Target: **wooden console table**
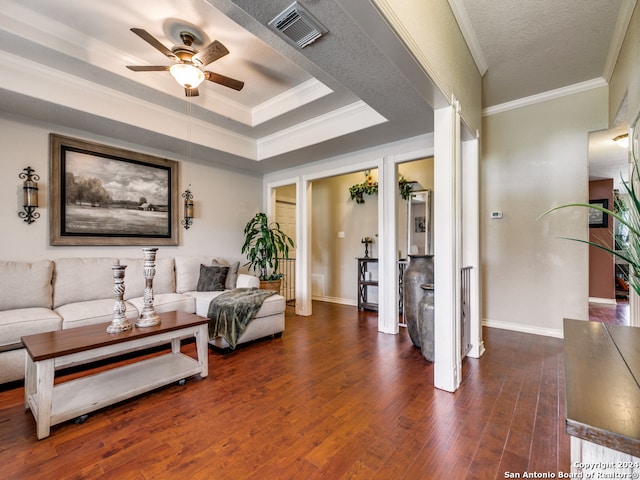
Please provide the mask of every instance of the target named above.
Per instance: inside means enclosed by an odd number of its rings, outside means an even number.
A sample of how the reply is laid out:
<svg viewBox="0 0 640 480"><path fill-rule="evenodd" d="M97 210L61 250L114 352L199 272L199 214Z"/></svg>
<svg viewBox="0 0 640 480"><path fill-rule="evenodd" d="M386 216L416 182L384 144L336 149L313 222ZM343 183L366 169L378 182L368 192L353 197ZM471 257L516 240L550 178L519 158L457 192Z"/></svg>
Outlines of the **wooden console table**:
<svg viewBox="0 0 640 480"><path fill-rule="evenodd" d="M130 331L114 334L106 333L107 324L100 324L32 335L21 337L27 352L25 375L25 406L32 411L36 421L38 440L49 436L51 426L168 384L196 374L206 378L208 374L208 320L193 314L182 312L168 312L159 314L161 322L158 326L140 328L134 327ZM54 385L55 368L99 359L163 343L171 343L172 352L95 374L60 383ZM197 346L197 360L180 352L180 339L195 335Z"/></svg>
<svg viewBox="0 0 640 480"><path fill-rule="evenodd" d="M584 465L592 470L597 466L603 466L602 474L623 473L637 475L640 470L640 328L576 320L564 319L566 404L566 431L572 438L572 465ZM621 476L616 478L638 478ZM615 478L601 476L596 478Z"/></svg>

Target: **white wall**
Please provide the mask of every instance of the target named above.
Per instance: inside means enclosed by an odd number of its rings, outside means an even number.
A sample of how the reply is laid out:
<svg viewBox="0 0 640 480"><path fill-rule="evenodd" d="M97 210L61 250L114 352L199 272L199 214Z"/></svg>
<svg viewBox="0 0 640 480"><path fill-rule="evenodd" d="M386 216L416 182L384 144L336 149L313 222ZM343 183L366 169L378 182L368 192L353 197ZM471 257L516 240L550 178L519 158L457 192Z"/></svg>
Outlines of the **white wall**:
<svg viewBox="0 0 640 480"><path fill-rule="evenodd" d="M141 256L141 247L53 247L49 245L49 197L49 133L54 132L163 157L164 153L117 142L112 139L99 138L53 125L32 124L19 118L0 115L0 144L2 148L1 166L3 174L0 180L0 222L3 226L0 238L0 258L7 260L31 260L79 256ZM211 254L232 260L244 260L240 252L243 240L242 231L246 222L262 207L262 178L208 166L204 162L187 162L180 158L165 156L170 159L180 161L181 175L180 194L187 188L190 179L195 202L195 216L193 225L188 231L180 226L180 247L159 247L158 256L169 255ZM40 177L39 188L40 218L29 226L18 217L22 202L22 181L17 175L29 164ZM178 217L182 220L182 207Z"/></svg>
<svg viewBox="0 0 640 480"><path fill-rule="evenodd" d="M588 319L588 253L585 245L558 238L562 236L587 238L586 209L567 209L537 220L538 216L550 208L567 203L588 201L588 132L607 127L607 87L601 88L485 117L483 121L483 134L481 176L481 245L483 268L483 297L484 321L488 325L561 337L563 317ZM503 210L504 218L497 220L490 219L490 211Z"/></svg>

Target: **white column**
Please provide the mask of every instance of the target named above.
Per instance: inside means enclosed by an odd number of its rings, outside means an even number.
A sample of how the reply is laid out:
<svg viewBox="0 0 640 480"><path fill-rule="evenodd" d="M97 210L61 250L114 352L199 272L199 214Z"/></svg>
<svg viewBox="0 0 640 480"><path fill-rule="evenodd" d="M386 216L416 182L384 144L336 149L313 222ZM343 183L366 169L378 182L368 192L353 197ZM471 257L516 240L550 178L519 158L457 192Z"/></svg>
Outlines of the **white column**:
<svg viewBox="0 0 640 480"><path fill-rule="evenodd" d="M392 158L385 157L378 162L379 181L378 198L378 212L379 280L378 291L379 299L378 322L378 330L384 333L397 334L399 329L398 322L398 273L397 260L396 209L395 202L396 198L397 180L396 166Z"/></svg>
<svg viewBox="0 0 640 480"><path fill-rule="evenodd" d="M312 314L311 275L311 240L311 220L312 216L311 212L312 202L312 184L305 176L301 176L296 183L296 206L297 204L296 219L296 270L295 268L296 282L295 293L296 297L295 312L297 315L308 316Z"/></svg>
<svg viewBox="0 0 640 480"><path fill-rule="evenodd" d="M461 383L459 316L460 279L459 192L459 143L459 117L454 106L448 106L434 111L434 297L434 311L435 317L434 334L435 338L434 365L434 385L443 390L454 392Z"/></svg>
<svg viewBox="0 0 640 480"><path fill-rule="evenodd" d="M484 352L484 345L482 335L481 275L480 253L479 208L480 197L479 192L480 177L479 166L479 140L475 139L463 141L461 148L463 220L463 231L462 240L463 246L462 263L464 267L471 266L470 291L470 334L471 350L467 355L478 359Z"/></svg>

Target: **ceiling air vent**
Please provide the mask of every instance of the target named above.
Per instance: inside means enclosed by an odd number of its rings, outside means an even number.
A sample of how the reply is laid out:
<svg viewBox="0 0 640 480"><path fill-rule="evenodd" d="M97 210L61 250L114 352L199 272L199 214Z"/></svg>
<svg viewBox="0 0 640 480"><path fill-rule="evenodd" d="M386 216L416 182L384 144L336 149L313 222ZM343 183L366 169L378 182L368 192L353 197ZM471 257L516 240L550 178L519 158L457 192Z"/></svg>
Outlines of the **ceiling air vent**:
<svg viewBox="0 0 640 480"><path fill-rule="evenodd" d="M270 27L302 48L303 48L316 40L329 31L301 5L297 2L295 2L287 8L269 23Z"/></svg>

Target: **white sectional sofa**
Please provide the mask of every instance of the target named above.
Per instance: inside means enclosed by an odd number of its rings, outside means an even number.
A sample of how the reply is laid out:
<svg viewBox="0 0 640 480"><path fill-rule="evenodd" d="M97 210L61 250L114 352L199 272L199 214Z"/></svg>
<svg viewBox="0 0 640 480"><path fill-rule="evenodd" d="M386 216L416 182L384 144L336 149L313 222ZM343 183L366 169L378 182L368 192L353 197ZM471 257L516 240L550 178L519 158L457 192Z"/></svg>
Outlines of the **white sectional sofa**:
<svg viewBox="0 0 640 480"><path fill-rule="evenodd" d="M21 343L21 336L100 323L108 324L113 318L114 298L112 264L128 265L125 271L125 314L133 324L143 307L145 282L143 274L143 257L138 258L66 258L30 262L0 261L0 384L24 378L25 351ZM231 265L222 259L206 256L179 256L168 258L157 256L153 286L155 310L159 313L170 311L184 311L207 317L210 300L222 291L197 291L201 265L229 265L225 288L246 287L260 287L256 276L238 273L239 261ZM267 299L238 341L239 344L270 336L279 336L284 330L285 298L276 294ZM229 345L222 337L209 340L211 344L224 349Z"/></svg>

